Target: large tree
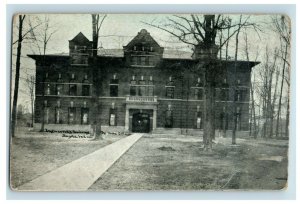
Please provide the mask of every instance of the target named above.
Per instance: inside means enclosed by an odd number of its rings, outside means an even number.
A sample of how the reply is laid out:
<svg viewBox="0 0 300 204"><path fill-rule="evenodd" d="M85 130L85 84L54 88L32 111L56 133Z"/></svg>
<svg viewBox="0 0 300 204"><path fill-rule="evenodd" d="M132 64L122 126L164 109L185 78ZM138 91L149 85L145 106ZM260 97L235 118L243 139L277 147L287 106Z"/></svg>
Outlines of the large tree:
<svg viewBox="0 0 300 204"><path fill-rule="evenodd" d="M11 121L11 134L13 138L15 135L15 131L17 111L17 103L19 87L20 70L21 62L22 43L24 39L23 30L24 20L26 16L24 15L19 15L18 18L18 40L14 42L19 44L17 45L16 64L16 69L15 78L14 83L15 81L14 90L13 103Z"/></svg>
<svg viewBox="0 0 300 204"><path fill-rule="evenodd" d="M228 41L244 27L252 27L256 30L256 24L248 22L249 17L243 18L236 22L233 22L229 16L221 15L195 15L193 14L189 16L183 15L176 15L167 18L167 23L159 23L151 22L153 23L143 22L146 24L167 32L182 42L194 46L195 52L194 56L198 62L197 69L204 74L204 105L203 109L204 125L203 141L205 150L212 148L212 139L215 135L215 121L214 117L215 103L214 95L217 74L221 65L220 64L217 59L218 52ZM222 36L222 41L220 45L216 45L216 40L222 31L230 29L232 30L228 36Z"/></svg>
<svg viewBox="0 0 300 204"><path fill-rule="evenodd" d="M92 35L93 40L92 49L92 65L93 87L93 93L92 97L93 109L93 119L92 123L94 138L97 139L101 139L101 124L100 111L101 106L100 108L99 100L100 92L102 88L101 85L103 83L98 83L102 81L101 77L104 75L101 73L102 69L103 68L98 66L98 57L97 59L98 46L99 36L100 30L105 19L107 15L92 14Z"/></svg>

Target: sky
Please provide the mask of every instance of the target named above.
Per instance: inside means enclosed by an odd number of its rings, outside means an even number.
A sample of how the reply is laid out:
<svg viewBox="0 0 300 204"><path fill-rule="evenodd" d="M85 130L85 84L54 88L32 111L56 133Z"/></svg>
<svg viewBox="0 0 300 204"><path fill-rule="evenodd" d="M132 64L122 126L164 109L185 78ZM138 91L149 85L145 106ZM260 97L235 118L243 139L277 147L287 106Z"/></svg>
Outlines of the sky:
<svg viewBox="0 0 300 204"><path fill-rule="evenodd" d="M127 44L141 29L146 29L150 34L160 45L166 49L177 49L185 51L191 51L192 47L181 42L166 32L148 25L142 22L152 23L158 25L162 25L169 22L166 18L173 16L170 14L108 14L102 25L100 32L99 45L105 49L117 48L121 48ZM92 38L92 19L90 14L46 14L49 17L50 31L55 31L48 43L46 54L64 53L68 53L68 42L81 31L90 41ZM258 33L252 29L248 29L240 34L240 42L238 59L245 59L244 49L245 45L244 40L245 33L247 33L249 44L250 60L254 60L258 54L257 60L263 62L267 46L270 52L279 45L278 36L274 32L270 26L271 19L271 15L251 15L249 21L259 24L261 32ZM25 40L22 47L20 90L18 100L18 104L23 104L30 112L30 100L25 80L27 76L35 74L35 64L33 59L27 57L27 54L38 54L37 50L29 40ZM37 18L41 19L45 19L45 14L30 14L26 16L24 30L28 30L29 18L33 24L37 23ZM12 83L14 80L16 46L16 44L12 49ZM13 28L13 43L15 40L18 32L17 23L17 18L15 18ZM229 55L233 57L235 48L234 39L231 39L229 46L230 50ZM230 15L234 22L239 19L239 15ZM44 27L41 25L36 31L37 32ZM260 65L254 69L258 70Z"/></svg>

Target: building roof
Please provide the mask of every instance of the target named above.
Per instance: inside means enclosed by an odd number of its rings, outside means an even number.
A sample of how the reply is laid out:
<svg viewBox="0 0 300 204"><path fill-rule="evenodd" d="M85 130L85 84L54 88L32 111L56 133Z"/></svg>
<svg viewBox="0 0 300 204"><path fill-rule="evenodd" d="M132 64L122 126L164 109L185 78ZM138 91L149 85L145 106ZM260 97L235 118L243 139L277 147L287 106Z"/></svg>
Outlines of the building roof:
<svg viewBox="0 0 300 204"><path fill-rule="evenodd" d="M88 38L81 32L80 32L71 40L70 41L70 42L81 43L87 42L88 44L90 42Z"/></svg>
<svg viewBox="0 0 300 204"><path fill-rule="evenodd" d="M177 61L186 60L191 61L193 60L192 56L192 52L183 51L166 49L163 53L163 59L168 60L179 60ZM124 53L123 49L107 49L101 48L103 49L98 49L98 53L97 53L99 57L116 58L122 58L124 57ZM237 62L240 66L242 64L246 64L250 67L256 66L256 65L260 63L260 62L238 60ZM69 53L64 52L62 53L48 54L47 57L69 57ZM222 63L226 63L229 64L234 63L234 60L227 60L221 59ZM27 55L30 57L34 59L40 58L42 56L40 55Z"/></svg>
<svg viewBox="0 0 300 204"><path fill-rule="evenodd" d="M165 49L163 53L163 58L168 59L192 59L192 54L191 52L176 50ZM98 49L98 56L109 57L124 57L124 53L123 49L107 49L101 48L103 49Z"/></svg>
<svg viewBox="0 0 300 204"><path fill-rule="evenodd" d="M154 40L154 39L146 29L142 29L125 47L131 47L137 44L138 43L143 42L145 44L150 44L155 45L159 47L161 46Z"/></svg>

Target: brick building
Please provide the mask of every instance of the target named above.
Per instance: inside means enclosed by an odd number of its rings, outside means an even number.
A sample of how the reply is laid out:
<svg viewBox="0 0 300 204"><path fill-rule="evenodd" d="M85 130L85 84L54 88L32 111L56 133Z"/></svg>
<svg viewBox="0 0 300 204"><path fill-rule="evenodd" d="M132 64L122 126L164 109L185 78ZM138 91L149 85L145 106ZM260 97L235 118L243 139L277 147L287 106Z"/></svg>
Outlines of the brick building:
<svg viewBox="0 0 300 204"><path fill-rule="evenodd" d="M155 132L162 132L169 131L174 132L187 131L191 134L202 130L203 95L203 79L204 75L201 71L201 59L197 58L198 52L190 53L173 50L166 50L157 43L146 30L142 29L123 49L108 50L100 49L96 58L92 56L92 43L81 32L69 42L69 54L49 55L44 56L36 55L29 55L36 63L36 90L35 113L35 125L38 129L44 119L45 128L59 130L73 129L80 130L88 130L97 117L97 123L100 123L103 131ZM257 63L253 62L238 61L236 65L236 79L237 89L232 89L234 82L234 62L216 59L219 72L216 74L215 95L216 110L215 110L216 130L225 128L229 130L233 128L233 117L232 104L235 98L237 105L237 129L246 132L249 128L249 89L251 70ZM96 99L100 107L97 111L92 107Z"/></svg>

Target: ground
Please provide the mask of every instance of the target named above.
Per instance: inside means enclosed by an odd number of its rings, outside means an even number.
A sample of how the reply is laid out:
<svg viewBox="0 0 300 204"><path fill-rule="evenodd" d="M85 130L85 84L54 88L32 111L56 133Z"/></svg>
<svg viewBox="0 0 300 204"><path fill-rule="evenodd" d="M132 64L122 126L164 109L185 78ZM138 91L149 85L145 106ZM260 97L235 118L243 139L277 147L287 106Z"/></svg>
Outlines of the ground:
<svg viewBox="0 0 300 204"><path fill-rule="evenodd" d="M206 190L212 189L214 190L239 189L281 189L285 187L287 176L287 153L288 141L270 140L245 140L237 139L239 146L230 146L231 138L222 139L218 139L212 152L204 152L202 148L202 143L200 139L196 137L165 135L145 135L103 175L90 187L89 191L114 190Z"/></svg>
<svg viewBox="0 0 300 204"><path fill-rule="evenodd" d="M78 139L79 138L63 138L60 134L42 133L38 132L26 131L23 129L22 133L17 133L16 137L12 139L10 153L10 163L11 187L14 188L32 180L46 173L72 161L80 158L120 139L124 137L124 135L108 135L104 136L104 140Z"/></svg>
<svg viewBox="0 0 300 204"><path fill-rule="evenodd" d="M156 135L146 134L138 141L90 187L88 191L117 190L200 190L253 189L281 189L285 187L287 176L287 160L288 140L237 139L238 146L230 146L230 138L216 138L212 153L203 151L201 139L195 136L173 135ZM108 135L102 140L92 141L84 139L68 139L53 135L30 133L13 138L11 148L11 185L14 187L18 186L65 164L92 152L121 138L125 135Z"/></svg>

